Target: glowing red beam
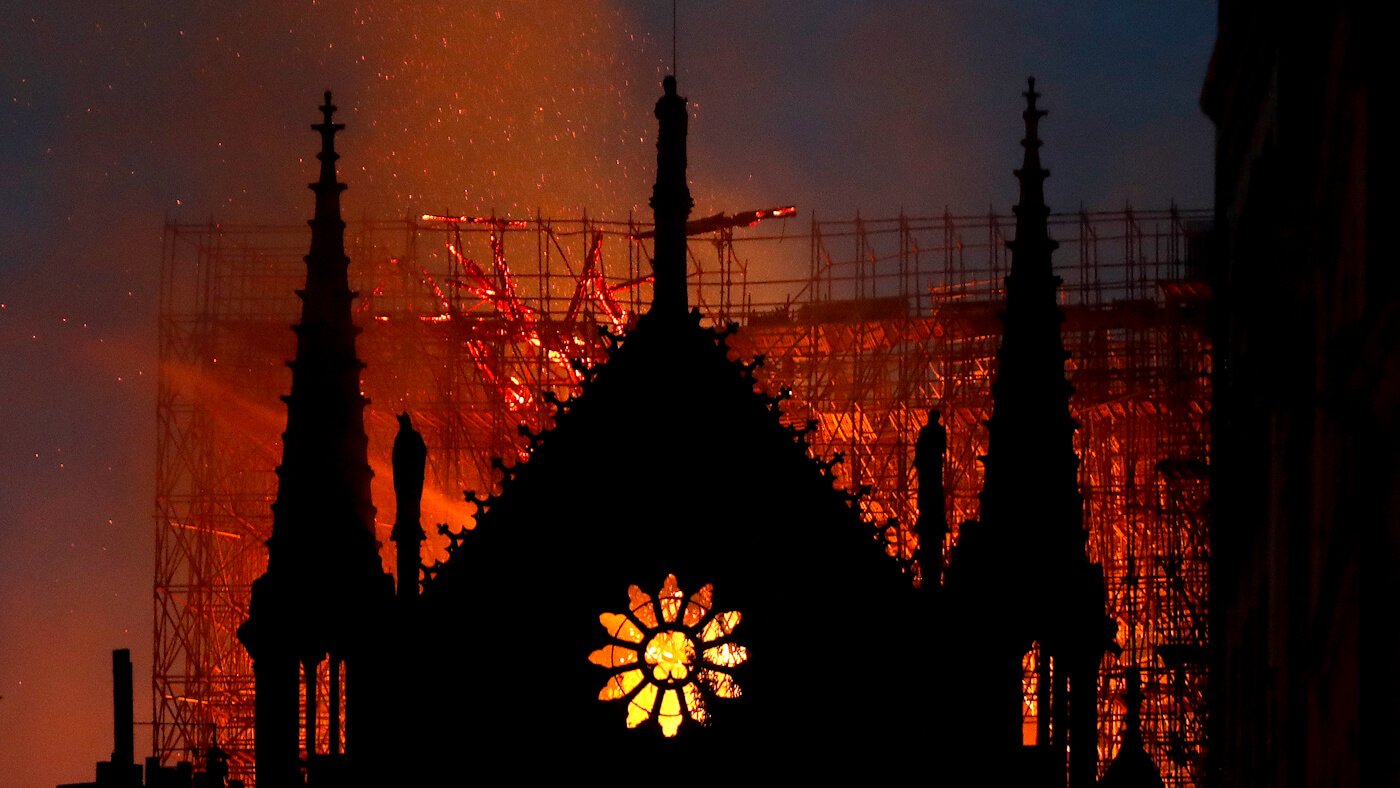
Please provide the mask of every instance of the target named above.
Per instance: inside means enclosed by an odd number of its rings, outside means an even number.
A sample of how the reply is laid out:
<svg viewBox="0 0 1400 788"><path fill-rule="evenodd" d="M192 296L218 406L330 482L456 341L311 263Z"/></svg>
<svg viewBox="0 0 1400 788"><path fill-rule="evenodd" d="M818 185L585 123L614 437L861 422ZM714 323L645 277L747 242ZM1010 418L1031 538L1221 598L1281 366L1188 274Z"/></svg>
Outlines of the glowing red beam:
<svg viewBox="0 0 1400 788"><path fill-rule="evenodd" d="M453 244L448 243L446 248L453 254L459 265L463 267L464 271L479 283L479 287L494 296L496 295L494 286L487 275L471 259L466 257Z"/></svg>
<svg viewBox="0 0 1400 788"><path fill-rule="evenodd" d="M460 216L456 217L428 214L422 214L419 220L448 223L488 225L510 228L527 228L530 224L525 221L500 219L493 217L482 217Z"/></svg>
<svg viewBox="0 0 1400 788"><path fill-rule="evenodd" d="M565 321L572 322L577 318L585 300L591 300L597 303L616 329L620 329L626 324L626 312L614 296L614 290L608 287L603 275L601 256L602 232L595 232L592 241L584 269L578 281L575 292L566 314Z"/></svg>
<svg viewBox="0 0 1400 788"><path fill-rule="evenodd" d="M703 234L729 228L752 226L767 218L780 218L794 215L796 211L795 205L756 210L729 215L722 212L711 216L687 222L685 229L687 236ZM632 236L637 239L653 238L656 231L651 230Z"/></svg>
<svg viewBox="0 0 1400 788"><path fill-rule="evenodd" d="M630 280L625 281L610 288L613 293L622 292L646 283L654 283L654 276L647 275Z"/></svg>

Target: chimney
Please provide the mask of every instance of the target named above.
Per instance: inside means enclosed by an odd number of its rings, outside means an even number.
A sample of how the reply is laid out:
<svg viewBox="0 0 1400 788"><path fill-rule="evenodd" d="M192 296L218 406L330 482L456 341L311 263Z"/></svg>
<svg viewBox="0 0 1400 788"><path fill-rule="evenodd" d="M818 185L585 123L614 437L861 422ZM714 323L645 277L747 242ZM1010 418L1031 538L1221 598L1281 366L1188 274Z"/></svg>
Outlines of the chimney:
<svg viewBox="0 0 1400 788"><path fill-rule="evenodd" d="M113 702L114 746L111 761L119 772L129 772L134 760L133 672L129 649L117 649L112 652Z"/></svg>

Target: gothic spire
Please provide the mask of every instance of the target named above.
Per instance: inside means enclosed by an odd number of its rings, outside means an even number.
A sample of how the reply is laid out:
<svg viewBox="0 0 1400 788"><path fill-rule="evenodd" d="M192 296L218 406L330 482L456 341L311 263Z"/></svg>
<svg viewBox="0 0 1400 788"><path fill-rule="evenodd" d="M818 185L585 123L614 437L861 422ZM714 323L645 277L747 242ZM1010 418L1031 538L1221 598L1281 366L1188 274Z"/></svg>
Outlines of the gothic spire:
<svg viewBox="0 0 1400 788"><path fill-rule="evenodd" d="M347 187L337 180L335 136L345 126L332 120L336 109L327 90L321 110L323 121L310 127L321 134L320 178L308 186L316 195L309 253L304 257L307 267L306 286L297 292L303 303L301 321L292 327L298 338L290 394L285 397L288 413L270 549L270 570L289 563L303 576L339 575L356 565L361 572L379 567L373 529L374 518L363 411L367 401L360 392L360 374L364 366L356 355L356 329L350 312L355 293L350 290L339 195Z"/></svg>
<svg viewBox="0 0 1400 788"><path fill-rule="evenodd" d="M1038 107L1033 78L1026 93L1024 159L1016 173L1020 186L1015 240L1007 243L1012 253L995 375L979 521L965 524L946 570L946 596L954 606L953 617L967 630L958 637L980 644L971 660L958 663L970 687L994 686L1011 697L1020 692L1022 658L1032 643L1040 644L1042 685L1058 696L1045 706L1060 747L1069 740L1069 785L1078 788L1093 786L1097 761L1095 697L1098 663L1112 641L1115 625L1104 613L1103 569L1088 560L1074 439L1077 425L1070 412L1071 387L1066 377L1058 278L1053 273L1051 257L1057 245L1049 236L1043 185L1049 173L1041 164L1038 123L1047 113ZM1019 716L1012 701L988 710L986 690L953 695L955 704L1007 752L1019 747Z"/></svg>
<svg viewBox="0 0 1400 788"><path fill-rule="evenodd" d="M653 267L654 281L652 311L672 316L687 312L686 261L686 223L693 206L686 175L687 163L686 140L688 129L688 114L686 98L678 96L675 75L667 75L663 81L664 94L656 104L655 115L659 122L657 142L657 176L650 204L654 213L655 234Z"/></svg>
<svg viewBox="0 0 1400 788"><path fill-rule="evenodd" d="M334 147L336 133L344 129L344 124L333 122L333 115L338 108L331 103L332 97L331 91L327 90L324 95L325 104L319 107L323 115L323 123L315 124L311 127L320 133L322 138L322 151L316 155L321 164L319 181L309 186L316 194L315 220L331 220L339 222L341 218L339 200L340 192L346 189L346 185L338 182L335 163L340 157Z"/></svg>
<svg viewBox="0 0 1400 788"><path fill-rule="evenodd" d="M326 91L322 122L311 127L321 133L320 178L309 186L316 196L304 288L296 291L302 302L301 320L292 327L297 339L290 393L283 397L287 411L269 551L268 570L253 583L249 618L237 632L253 659L257 686L256 757L259 784L276 787L301 785L303 763L298 757L299 742L315 752L317 665L328 660L330 753L339 753L340 662L367 664L364 627L379 616L393 595L392 582L380 567L363 410L369 401L361 394L360 374L365 365L357 358L348 270L339 200L345 186L337 181L334 139L344 125L333 122L334 104ZM374 719L372 694L356 690L348 708L366 708L357 719ZM303 692L310 714L298 715L298 692ZM372 723L347 730L372 730Z"/></svg>
<svg viewBox="0 0 1400 788"><path fill-rule="evenodd" d="M1051 174L1041 166L1040 151L1042 143L1038 135L1038 123L1048 112L1037 107L1036 103L1040 95L1035 89L1035 77L1028 77L1028 90L1023 93L1028 105L1022 114L1026 129L1025 136L1021 142L1024 150L1022 167L1014 171L1020 183L1020 196L1018 204L1014 209L1017 219L1017 237L1015 243L1024 246L1029 244L1048 245L1050 251L1059 245L1049 239L1045 229L1049 211L1044 199L1044 181Z"/></svg>
<svg viewBox="0 0 1400 788"><path fill-rule="evenodd" d="M1077 479L1078 458L1072 445L1076 425L1068 409L1072 388L1065 379L1064 362L1067 357L1060 332L1063 315L1057 302L1060 279L1053 274L1051 257L1058 244L1049 238L1043 184L1050 173L1041 166L1038 123L1048 113L1038 107L1033 77L1026 92L1024 154L1023 165L1014 172L1020 182L1020 201L1016 207L1016 239L1007 243L1012 252L1011 270L1006 279L1006 310L1002 313L1003 333L993 391L994 409L989 425L989 446L982 502L982 520L1008 536L1024 536L1029 554L1043 561L1047 556L1035 543L1060 548L1060 561L1083 556L1082 504Z"/></svg>

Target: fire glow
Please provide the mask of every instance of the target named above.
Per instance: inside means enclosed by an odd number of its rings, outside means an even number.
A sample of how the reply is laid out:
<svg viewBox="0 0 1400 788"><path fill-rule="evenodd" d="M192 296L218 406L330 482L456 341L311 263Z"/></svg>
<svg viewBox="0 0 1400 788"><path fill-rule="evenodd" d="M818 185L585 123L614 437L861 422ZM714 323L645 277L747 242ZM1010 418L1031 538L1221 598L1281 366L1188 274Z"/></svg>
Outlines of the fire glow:
<svg viewBox="0 0 1400 788"><path fill-rule="evenodd" d="M940 535L945 550L956 540L963 521L976 517L999 310L1003 216L821 222L797 244L731 227L691 240L690 294L706 320L743 324L729 340L734 358L766 357L759 385L794 389L782 416L793 427L813 421L812 450L820 456L846 455L834 472L844 489L871 486L860 507L894 559L915 558L913 446L930 407L940 407L948 433L945 479L948 532ZM500 476L490 458L518 462L529 454L519 426L537 430L552 423L551 398L577 394L581 370L607 358L608 344L597 328L627 328L649 300L648 227L627 221L539 219L524 228L465 222L380 223L370 230L351 224L354 286L358 289L367 422L380 523L393 521L387 457L397 413L409 411L430 446L424 499L425 561L443 560L446 540L433 525L473 528L476 508L460 491L495 492ZM1089 550L1105 567L1126 664L1150 664L1158 646L1194 638L1203 630L1205 597L1202 453L1207 445L1209 347L1190 307L1205 298L1199 284L1182 279L1172 260L1113 260L1127 231L1160 226L1140 249L1180 249L1186 220L1173 212L1052 217L1052 228L1073 260L1075 239L1102 246L1081 250L1082 269L1066 266L1066 339L1070 347ZM222 226L187 262L205 260L214 275L245 281L205 301L192 289L189 321L168 320L163 400L184 407L164 412L169 456L210 456L196 491L171 487L158 502L170 532L161 560L180 561L185 548L215 553L247 583L260 571L283 412L275 403L287 386L296 298L270 303L239 294L291 292L300 285L300 254L273 257L277 237ZM694 680L748 654L659 623L650 636L611 644L634 650L640 678L619 684L620 698L638 699L637 725L673 725L684 739L685 689L656 683L656 670ZM1179 786L1188 778L1199 750L1203 681L1190 667L1145 671L1144 737L1150 753ZM204 696L167 682L168 694L208 702L171 704L170 721L190 718L172 707L201 708L201 719L219 723L223 748L250 755L250 732L239 729L253 698L230 691ZM813 250L811 278L764 282L742 264L773 259L794 247ZM1117 664L1108 659L1100 704L1104 762L1113 755L1122 718ZM1041 694L1029 663L1024 688L1024 738L1039 740ZM202 633L161 632L168 654ZM251 673L247 663L216 666L231 682ZM230 632L245 613L234 606L202 616L232 616ZM269 468L265 474L235 473L233 465ZM657 688L649 706L639 694L647 681ZM199 512L223 511L238 517L210 520ZM213 323L224 333L212 338L197 329ZM185 733L166 721L167 742ZM578 660L603 643L581 643ZM236 237L248 258L228 254ZM200 228L180 227L181 238L196 238ZM214 643L204 653L240 653ZM178 421L206 411L214 418ZM673 709L666 689L678 689Z"/></svg>

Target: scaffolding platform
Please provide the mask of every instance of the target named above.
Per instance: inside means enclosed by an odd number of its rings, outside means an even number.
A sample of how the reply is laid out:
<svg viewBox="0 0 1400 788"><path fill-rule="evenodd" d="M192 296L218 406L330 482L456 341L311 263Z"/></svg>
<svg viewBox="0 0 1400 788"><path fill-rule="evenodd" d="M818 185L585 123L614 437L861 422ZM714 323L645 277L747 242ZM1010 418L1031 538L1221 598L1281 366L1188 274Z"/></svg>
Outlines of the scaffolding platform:
<svg viewBox="0 0 1400 788"><path fill-rule="evenodd" d="M839 484L865 493L862 513L915 584L940 581L917 561L914 444L931 408L940 410L947 432L945 554L977 512L1005 274L1014 219L1005 215L825 221L770 220L754 228L724 227L689 240L691 302L712 325L739 324L730 346L739 357L763 356L762 386L792 392L782 411L791 424L817 423L809 442L820 456L843 455ZM1125 667L1142 668L1144 742L1169 787L1201 785L1204 774L1207 580L1210 365L1204 249L1209 210L1052 214L1070 379L1091 560L1103 563L1123 653L1101 665L1100 770L1117 751ZM648 223L535 217L522 219L418 217L350 222L346 240L356 304L375 501L386 572L396 565L388 533L394 519L389 457L398 413L410 412L429 449L424 524L475 525L462 491L488 491L498 478L490 459L522 457L521 424L539 430L550 418L546 392L565 399L578 391L579 367L603 361L608 343L598 330L623 331L650 302ZM192 759L215 741L230 754L231 776L252 780L253 683L251 662L233 633L246 618L251 583L265 568L286 393L308 234L305 227L168 223L164 231L160 303L154 689L155 747L164 762ZM1026 678L1025 730L1035 730L1034 687ZM430 527L427 550L441 554L445 540ZM599 446L599 457L625 455L626 446Z"/></svg>

